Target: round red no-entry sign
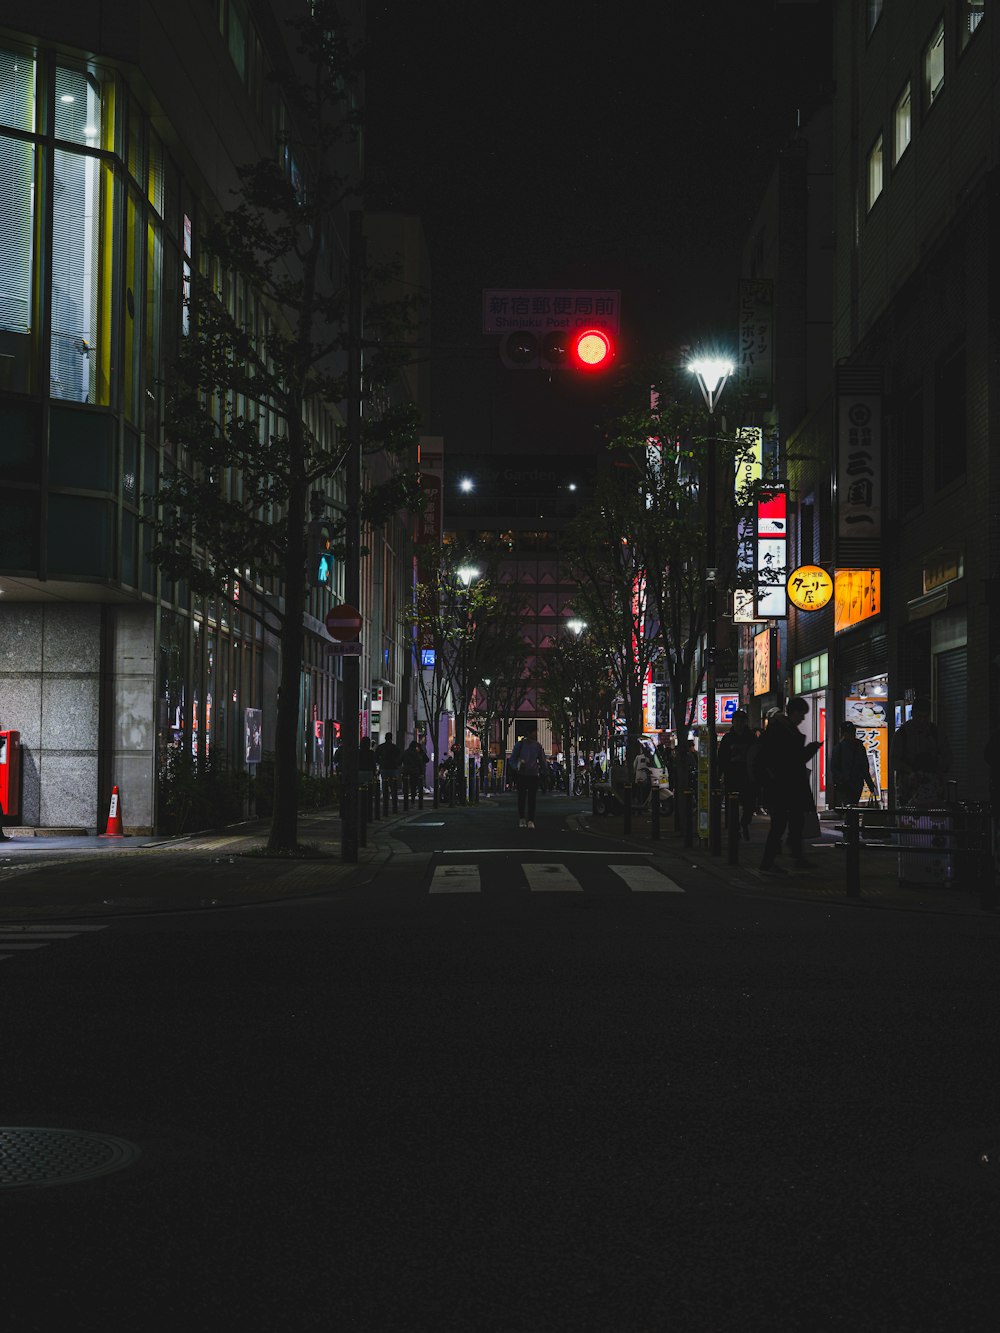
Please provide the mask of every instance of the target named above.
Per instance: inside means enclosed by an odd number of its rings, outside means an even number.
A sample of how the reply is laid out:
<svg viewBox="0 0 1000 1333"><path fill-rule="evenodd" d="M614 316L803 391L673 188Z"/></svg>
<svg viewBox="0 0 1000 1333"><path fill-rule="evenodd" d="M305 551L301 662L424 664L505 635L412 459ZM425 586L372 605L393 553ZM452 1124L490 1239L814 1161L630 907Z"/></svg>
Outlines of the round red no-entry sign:
<svg viewBox="0 0 1000 1333"><path fill-rule="evenodd" d="M345 642L358 640L362 625L362 617L360 611L355 607L349 604L341 604L330 609L325 618L325 627L332 638Z"/></svg>

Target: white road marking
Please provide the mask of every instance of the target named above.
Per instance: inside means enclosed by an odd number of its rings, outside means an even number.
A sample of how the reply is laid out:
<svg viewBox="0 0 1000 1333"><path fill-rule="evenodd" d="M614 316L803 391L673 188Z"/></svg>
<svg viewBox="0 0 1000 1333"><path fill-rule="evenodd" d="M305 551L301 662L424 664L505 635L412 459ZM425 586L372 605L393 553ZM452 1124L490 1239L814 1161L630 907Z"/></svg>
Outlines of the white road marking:
<svg viewBox="0 0 1000 1333"><path fill-rule="evenodd" d="M479 893L481 888L479 867L474 864L457 864L459 865L439 866L435 869L430 888L430 893Z"/></svg>
<svg viewBox="0 0 1000 1333"><path fill-rule="evenodd" d="M682 893L686 891L656 868L648 865L610 865L609 869L622 878L633 892L670 892Z"/></svg>
<svg viewBox="0 0 1000 1333"><path fill-rule="evenodd" d="M522 867L532 892L548 892L583 891L580 883L563 864L552 864L524 863Z"/></svg>

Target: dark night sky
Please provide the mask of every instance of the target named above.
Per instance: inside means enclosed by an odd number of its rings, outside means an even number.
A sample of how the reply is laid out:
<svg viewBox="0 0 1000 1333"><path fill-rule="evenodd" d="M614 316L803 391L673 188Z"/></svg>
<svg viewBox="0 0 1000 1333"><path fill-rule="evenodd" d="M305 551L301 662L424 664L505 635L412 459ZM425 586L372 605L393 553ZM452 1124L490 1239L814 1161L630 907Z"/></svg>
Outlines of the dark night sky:
<svg viewBox="0 0 1000 1333"><path fill-rule="evenodd" d="M462 349L435 358L435 428L473 448L515 447L508 430L537 436L540 422L524 420L541 386L508 382L536 378L483 366L479 297L483 287L616 287L622 289L623 354L637 360L682 342L733 335L740 253L779 146L794 133L797 109L813 104L826 65L830 0L748 0L682 4L674 0L582 0L513 7L441 0L420 4L371 0L368 6L367 150L377 205L422 215L431 254L435 340Z"/></svg>

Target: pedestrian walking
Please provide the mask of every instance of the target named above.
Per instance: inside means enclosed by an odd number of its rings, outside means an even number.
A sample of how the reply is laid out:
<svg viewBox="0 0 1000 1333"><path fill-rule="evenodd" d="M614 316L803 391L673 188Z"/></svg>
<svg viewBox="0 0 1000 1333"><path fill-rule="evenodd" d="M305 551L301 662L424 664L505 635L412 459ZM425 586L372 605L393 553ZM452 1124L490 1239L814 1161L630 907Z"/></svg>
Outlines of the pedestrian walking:
<svg viewBox="0 0 1000 1333"><path fill-rule="evenodd" d="M815 810L807 764L820 747L820 741L807 743L799 728L808 711L808 703L799 696L788 700L786 711L773 710L758 744L757 769L763 785L763 796L770 818L770 824L760 869L766 874L783 876L788 872L775 862L786 830L794 864L799 868L815 868L815 863L805 859L802 843L805 812Z"/></svg>
<svg viewBox="0 0 1000 1333"><path fill-rule="evenodd" d="M748 713L742 709L737 709L733 715L731 728L720 740L718 752L719 770L724 791L727 796L733 795L736 803L736 812L744 839L749 840L751 823L756 807L756 793L748 771L747 758L750 746L756 736L749 726Z"/></svg>
<svg viewBox="0 0 1000 1333"><path fill-rule="evenodd" d="M516 742L511 754L510 765L516 776L519 827L533 829L539 783L547 770L546 755L537 738L537 727L526 727L525 735Z"/></svg>
<svg viewBox="0 0 1000 1333"><path fill-rule="evenodd" d="M382 780L391 794L394 810L397 805L399 788L402 772L402 753L399 747L394 741L391 732L386 732L384 739L375 751L375 760Z"/></svg>
<svg viewBox="0 0 1000 1333"><path fill-rule="evenodd" d="M417 799L422 789L429 757L418 739L414 738L407 747L403 754L402 761L402 769L404 789L407 799Z"/></svg>
<svg viewBox="0 0 1000 1333"><path fill-rule="evenodd" d="M896 805L928 808L939 805L945 801L947 795L946 776L951 764L950 748L942 731L931 719L931 701L922 697L914 700L910 717L896 732L891 743L890 757L895 777Z"/></svg>
<svg viewBox="0 0 1000 1333"><path fill-rule="evenodd" d="M872 776L867 749L859 737L854 723L845 720L840 726L840 739L832 748L830 756L829 775L834 794L834 803L837 808L856 805L860 802L863 790L867 787L873 798L877 798L877 789Z"/></svg>

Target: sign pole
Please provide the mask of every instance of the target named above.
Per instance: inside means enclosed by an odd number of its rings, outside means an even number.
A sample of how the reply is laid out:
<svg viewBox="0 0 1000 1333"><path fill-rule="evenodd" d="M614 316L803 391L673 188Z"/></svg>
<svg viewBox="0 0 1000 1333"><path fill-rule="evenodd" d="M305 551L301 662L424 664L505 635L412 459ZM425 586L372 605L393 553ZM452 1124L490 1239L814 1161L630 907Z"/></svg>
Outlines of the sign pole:
<svg viewBox="0 0 1000 1333"><path fill-rule="evenodd" d="M361 409L363 291L366 245L362 227L363 215L359 210L352 210L349 221L348 382L347 416L348 440L346 475L345 602L358 607L360 598ZM346 862L357 862L359 841L359 777L360 657L346 655L343 660L342 729L343 763L341 767L344 786L342 806L341 859Z"/></svg>

